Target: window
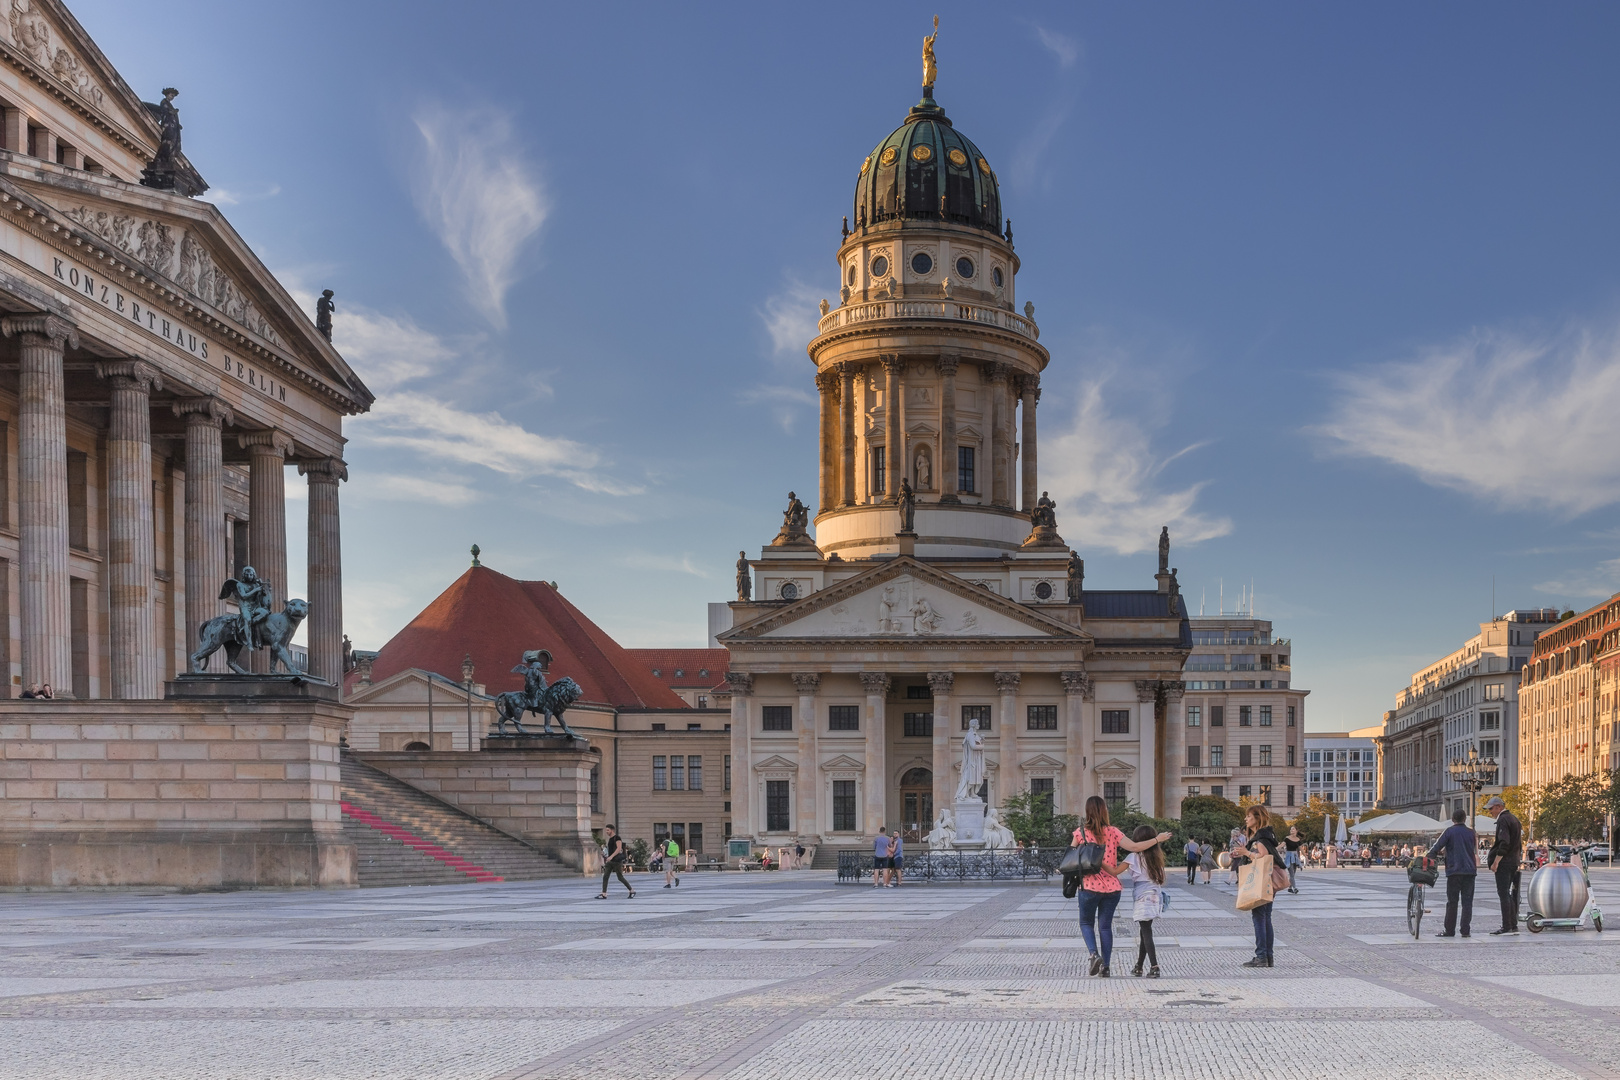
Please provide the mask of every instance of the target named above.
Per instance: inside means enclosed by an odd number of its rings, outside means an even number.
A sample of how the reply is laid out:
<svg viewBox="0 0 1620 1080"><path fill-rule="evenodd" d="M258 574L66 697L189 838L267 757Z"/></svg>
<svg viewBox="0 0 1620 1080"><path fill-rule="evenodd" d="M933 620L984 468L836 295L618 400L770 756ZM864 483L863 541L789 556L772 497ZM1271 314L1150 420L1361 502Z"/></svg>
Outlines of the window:
<svg viewBox="0 0 1620 1080"><path fill-rule="evenodd" d="M1186 766L1190 768L1197 768L1201 766L1201 746L1194 744L1186 747Z"/></svg>
<svg viewBox="0 0 1620 1080"><path fill-rule="evenodd" d="M1252 726L1252 707L1247 705L1239 706L1239 726Z"/></svg>
<svg viewBox="0 0 1620 1080"><path fill-rule="evenodd" d="M592 767L590 774L590 808L593 813L601 813L600 767Z"/></svg>
<svg viewBox="0 0 1620 1080"><path fill-rule="evenodd" d="M1116 806L1124 805L1126 798L1126 784L1122 781L1108 781L1103 784L1104 792L1104 798L1107 802Z"/></svg>
<svg viewBox="0 0 1620 1080"><path fill-rule="evenodd" d="M1259 706L1259 726L1273 726L1272 721L1272 706L1268 705Z"/></svg>
<svg viewBox="0 0 1620 1080"><path fill-rule="evenodd" d="M724 790L730 791L732 786L732 764L730 755L724 755L724 776L723 778Z"/></svg>
<svg viewBox="0 0 1620 1080"><path fill-rule="evenodd" d="M653 828L654 849L660 848L665 844L669 838L669 827L667 823L654 823Z"/></svg>
<svg viewBox="0 0 1620 1080"><path fill-rule="evenodd" d="M1209 746L1209 763L1212 768L1219 768L1224 767L1224 747L1219 745Z"/></svg>
<svg viewBox="0 0 1620 1080"><path fill-rule="evenodd" d="M1357 750L1349 752L1349 762L1354 763L1359 763L1361 760L1361 751Z"/></svg>
<svg viewBox="0 0 1620 1080"><path fill-rule="evenodd" d="M696 698L696 707L700 709L705 709L709 707L709 700L707 696L703 695L698 695Z"/></svg>
<svg viewBox="0 0 1620 1080"><path fill-rule="evenodd" d="M702 727L701 723L688 723L686 726L686 730L691 731L701 731Z"/></svg>
<svg viewBox="0 0 1620 1080"><path fill-rule="evenodd" d="M1311 751L1309 754L1309 761L1313 764L1318 764L1321 760L1321 751Z"/></svg>
<svg viewBox="0 0 1620 1080"><path fill-rule="evenodd" d="M931 700L933 696L932 692L929 686L925 685L908 685L906 688L906 698L909 700Z"/></svg>
<svg viewBox="0 0 1620 1080"><path fill-rule="evenodd" d="M1129 710L1102 710L1102 734L1128 734L1130 729L1129 720Z"/></svg>
<svg viewBox="0 0 1620 1080"><path fill-rule="evenodd" d="M669 762L670 782L670 790L685 790L685 760L683 755L672 755Z"/></svg>
<svg viewBox="0 0 1620 1080"><path fill-rule="evenodd" d="M666 757L661 755L653 756L653 791L667 790L667 776Z"/></svg>
<svg viewBox="0 0 1620 1080"><path fill-rule="evenodd" d="M831 705L829 709L829 731L859 731L859 706L853 705Z"/></svg>
<svg viewBox="0 0 1620 1080"><path fill-rule="evenodd" d="M975 447L958 447L958 490L963 493L975 494Z"/></svg>
<svg viewBox="0 0 1620 1080"><path fill-rule="evenodd" d="M666 724L661 722L656 722L651 724L651 730L656 731L662 731L666 730Z"/></svg>
<svg viewBox="0 0 1620 1080"><path fill-rule="evenodd" d="M1259 746L1259 765L1263 767L1269 767L1271 764L1271 745L1267 744L1263 744Z"/></svg>
<svg viewBox="0 0 1620 1080"><path fill-rule="evenodd" d="M1248 767L1252 765L1252 746L1248 744L1239 745L1239 767Z"/></svg>
<svg viewBox="0 0 1620 1080"><path fill-rule="evenodd" d="M768 832L784 833L790 830L789 803L789 780L767 780L765 785L766 789L766 828Z"/></svg>
<svg viewBox="0 0 1620 1080"><path fill-rule="evenodd" d="M1480 717L1479 727L1481 731L1489 730L1500 730L1501 722L1501 714L1497 712L1481 712Z"/></svg>
<svg viewBox="0 0 1620 1080"><path fill-rule="evenodd" d="M683 855L687 851L686 836L686 824L677 822L671 824L671 838L676 844Z"/></svg>
<svg viewBox="0 0 1620 1080"><path fill-rule="evenodd" d="M1271 805L1271 785L1260 785L1259 790L1261 803L1267 806Z"/></svg>
<svg viewBox="0 0 1620 1080"><path fill-rule="evenodd" d="M1239 798L1242 799L1252 797L1252 787L1249 785L1239 785Z"/></svg>
<svg viewBox="0 0 1620 1080"><path fill-rule="evenodd" d="M1291 744L1287 746L1286 755L1286 765L1291 768L1295 766L1295 746Z"/></svg>
<svg viewBox="0 0 1620 1080"><path fill-rule="evenodd" d="M1186 726L1191 727L1200 727L1202 723L1202 706L1189 706L1186 710Z"/></svg>
<svg viewBox="0 0 1620 1080"><path fill-rule="evenodd" d="M1031 705L1027 707L1027 722L1028 730L1037 731L1056 731L1058 727L1057 720L1057 705Z"/></svg>
<svg viewBox="0 0 1620 1080"><path fill-rule="evenodd" d="M1311 772L1308 777L1308 783L1312 785L1319 785L1321 782L1321 778L1322 774L1319 772Z"/></svg>
<svg viewBox="0 0 1620 1080"><path fill-rule="evenodd" d="M1211 790L1211 794L1213 797L1220 798L1224 797L1224 785L1212 785Z"/></svg>
<svg viewBox="0 0 1620 1080"><path fill-rule="evenodd" d="M1497 700L1504 700L1505 694L1505 684L1501 683L1494 683L1485 685L1483 699L1488 701Z"/></svg>
<svg viewBox="0 0 1620 1080"><path fill-rule="evenodd" d="M870 487L870 493L880 495L885 493L886 478L885 457L886 448L882 446L876 446L871 449L872 472Z"/></svg>
<svg viewBox="0 0 1620 1080"><path fill-rule="evenodd" d="M1200 794L1200 787L1196 785L1187 787L1187 796L1196 796Z"/></svg>
<svg viewBox="0 0 1620 1080"><path fill-rule="evenodd" d="M792 706L764 706L762 710L763 724L763 731L792 731Z"/></svg>
<svg viewBox="0 0 1620 1080"><path fill-rule="evenodd" d="M689 823L688 828L688 843L687 850L700 854L703 850L703 823Z"/></svg>
<svg viewBox="0 0 1620 1080"><path fill-rule="evenodd" d="M1349 778L1349 782L1353 784L1358 784L1361 780L1361 773L1358 771L1351 771Z"/></svg>
<svg viewBox="0 0 1620 1080"><path fill-rule="evenodd" d="M1500 741L1495 739L1480 740L1480 756L1494 759L1500 755Z"/></svg>
<svg viewBox="0 0 1620 1080"><path fill-rule="evenodd" d="M1295 785L1288 785L1286 790L1287 800L1287 806L1292 807L1296 805Z"/></svg>
<svg viewBox="0 0 1620 1080"><path fill-rule="evenodd" d="M1044 800L1048 807L1052 805L1055 798L1055 780L1050 777L1036 777L1030 779L1030 794L1034 800Z"/></svg>
<svg viewBox="0 0 1620 1080"><path fill-rule="evenodd" d="M1288 706L1286 710L1286 726L1291 727L1296 727L1296 706Z"/></svg>
<svg viewBox="0 0 1620 1080"><path fill-rule="evenodd" d="M903 716L903 733L905 737L931 737L933 733L933 716L931 712L905 712Z"/></svg>
<svg viewBox="0 0 1620 1080"><path fill-rule="evenodd" d="M1210 706L1210 727L1224 727L1224 706Z"/></svg>
<svg viewBox="0 0 1620 1080"><path fill-rule="evenodd" d="M88 458L84 452L68 450L66 464L68 493L68 534L70 548L82 550L89 550L88 521ZM238 530L239 534L246 530Z"/></svg>
<svg viewBox="0 0 1620 1080"><path fill-rule="evenodd" d="M834 832L856 832L856 782L852 780L833 780L833 823L832 827Z"/></svg>
<svg viewBox="0 0 1620 1080"><path fill-rule="evenodd" d="M1358 791L1351 791L1349 794L1349 802L1353 804L1361 802L1361 793Z"/></svg>
<svg viewBox="0 0 1620 1080"><path fill-rule="evenodd" d="M963 705L962 710L962 730L968 730L970 721L976 718L979 722L979 731L985 731L990 728L991 720L991 707L987 705Z"/></svg>
<svg viewBox="0 0 1620 1080"><path fill-rule="evenodd" d="M687 757L688 785L689 790L699 791L703 790L703 776L702 757L697 755Z"/></svg>

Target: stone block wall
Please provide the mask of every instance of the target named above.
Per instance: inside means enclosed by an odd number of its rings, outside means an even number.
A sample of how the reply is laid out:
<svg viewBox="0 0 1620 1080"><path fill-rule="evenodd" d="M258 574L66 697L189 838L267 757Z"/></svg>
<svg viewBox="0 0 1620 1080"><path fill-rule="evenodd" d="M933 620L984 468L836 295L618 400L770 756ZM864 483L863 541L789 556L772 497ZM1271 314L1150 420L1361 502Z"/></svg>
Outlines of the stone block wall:
<svg viewBox="0 0 1620 1080"><path fill-rule="evenodd" d="M169 886L187 888L278 886L353 886L356 882L355 848L342 839L339 742L349 711L332 701L244 699L195 701L17 701L0 704L0 887Z"/></svg>

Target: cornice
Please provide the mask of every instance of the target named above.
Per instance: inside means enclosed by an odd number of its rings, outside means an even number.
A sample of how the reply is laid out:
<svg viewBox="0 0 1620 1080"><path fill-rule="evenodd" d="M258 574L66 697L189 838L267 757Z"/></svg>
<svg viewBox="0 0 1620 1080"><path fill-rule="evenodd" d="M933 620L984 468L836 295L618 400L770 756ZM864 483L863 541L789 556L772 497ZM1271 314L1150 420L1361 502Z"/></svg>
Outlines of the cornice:
<svg viewBox="0 0 1620 1080"><path fill-rule="evenodd" d="M44 91L86 122L112 139L133 155L140 158L150 158L156 149L153 145L140 141L129 131L111 123L101 114L85 105L76 95L69 92L52 78L48 78L34 66L29 59L18 55L7 42L0 41L0 58L23 77Z"/></svg>
<svg viewBox="0 0 1620 1080"><path fill-rule="evenodd" d="M977 337L1015 347L1038 358L1036 370L1044 370L1050 361L1050 353L1045 347L1029 338L995 327L963 320L907 317L864 322L819 335L807 343L807 351L812 360L820 364L820 354L833 344L864 338L879 338L910 333L948 333L955 337ZM885 347L885 352L894 350Z"/></svg>

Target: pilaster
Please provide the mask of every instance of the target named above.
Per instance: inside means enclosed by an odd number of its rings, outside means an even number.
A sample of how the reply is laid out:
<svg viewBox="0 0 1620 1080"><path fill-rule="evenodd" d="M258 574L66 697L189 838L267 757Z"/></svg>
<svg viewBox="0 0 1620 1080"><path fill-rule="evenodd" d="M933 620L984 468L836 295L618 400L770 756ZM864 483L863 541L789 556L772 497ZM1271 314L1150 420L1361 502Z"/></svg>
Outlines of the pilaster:
<svg viewBox="0 0 1620 1080"><path fill-rule="evenodd" d="M903 409L904 386L902 376L905 364L897 354L884 354L879 357L885 372L884 420L885 424L885 501L898 502L900 491L900 480L904 476L903 459L905 451Z"/></svg>
<svg viewBox="0 0 1620 1080"><path fill-rule="evenodd" d="M754 788L751 755L751 698L754 686L753 674L732 670L725 677L731 696L732 773L732 832L733 836L753 838L754 834L753 793Z"/></svg>
<svg viewBox="0 0 1620 1080"><path fill-rule="evenodd" d="M841 480L839 493L841 506L853 506L856 500L856 419L860 404L860 389L857 384L857 380L864 377L864 365L851 361L839 365L841 417Z"/></svg>
<svg viewBox="0 0 1620 1080"><path fill-rule="evenodd" d="M939 357L936 363L941 379L940 414L940 452L937 467L941 504L960 503L959 493L956 377L960 361L956 354L947 354Z"/></svg>

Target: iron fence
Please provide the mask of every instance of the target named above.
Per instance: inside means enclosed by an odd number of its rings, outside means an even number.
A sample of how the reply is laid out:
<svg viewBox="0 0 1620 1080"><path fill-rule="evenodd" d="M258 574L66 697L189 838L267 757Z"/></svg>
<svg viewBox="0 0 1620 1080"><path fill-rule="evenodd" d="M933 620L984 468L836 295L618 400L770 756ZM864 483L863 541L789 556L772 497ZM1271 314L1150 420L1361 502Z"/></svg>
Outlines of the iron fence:
<svg viewBox="0 0 1620 1080"><path fill-rule="evenodd" d="M1048 879L1054 874L1065 853L1064 849L1015 849L990 851L928 851L918 855L905 855L902 872L906 881L944 883L974 881ZM839 851L837 881L841 883L857 883L873 874L873 855L860 851Z"/></svg>

